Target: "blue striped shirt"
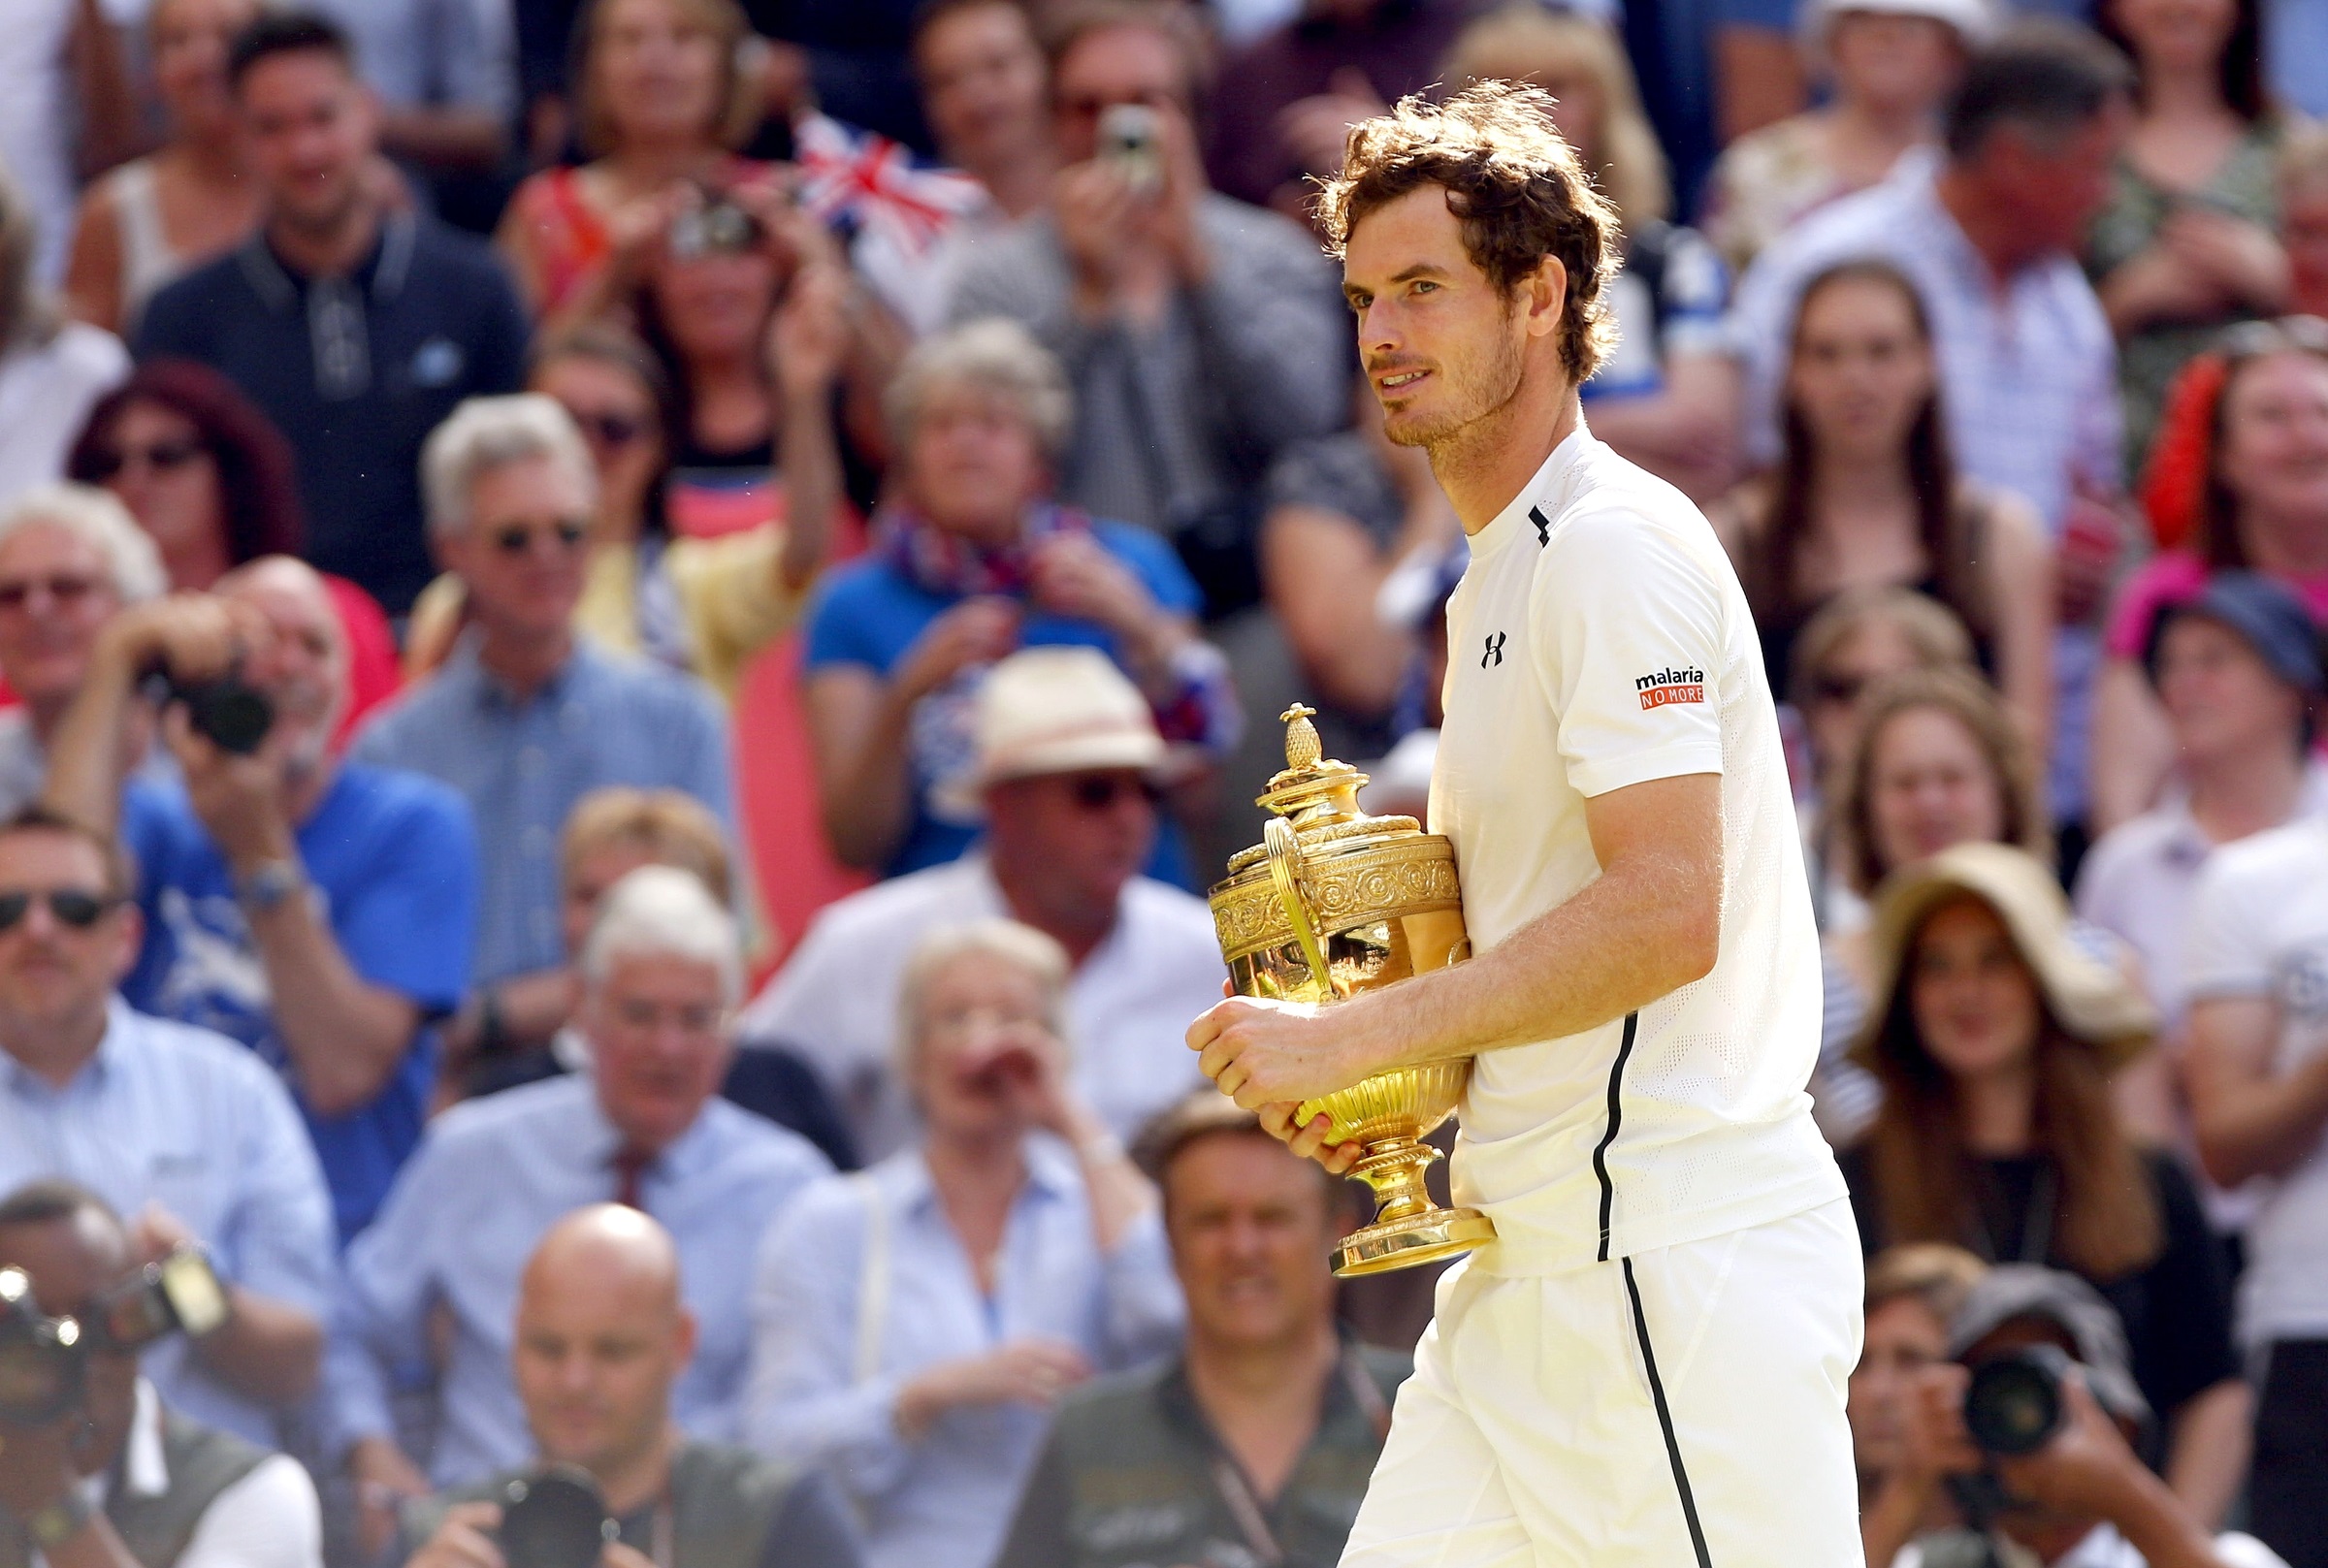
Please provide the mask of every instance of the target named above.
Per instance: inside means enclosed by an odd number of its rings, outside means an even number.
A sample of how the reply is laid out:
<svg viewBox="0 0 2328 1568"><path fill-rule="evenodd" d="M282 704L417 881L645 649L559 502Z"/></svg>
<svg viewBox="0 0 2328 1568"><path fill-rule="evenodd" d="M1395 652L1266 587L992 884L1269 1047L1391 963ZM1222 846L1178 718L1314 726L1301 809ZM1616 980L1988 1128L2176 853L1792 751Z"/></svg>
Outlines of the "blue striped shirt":
<svg viewBox="0 0 2328 1568"><path fill-rule="evenodd" d="M349 754L359 760L418 771L445 782L469 800L484 857L477 944L470 976L476 984L556 966L566 961L562 932L559 842L566 817L584 795L608 785L677 789L703 802L734 836L735 815L726 724L717 701L698 680L639 659L612 655L579 639L566 665L532 696L520 698L479 663L473 638L465 638L438 673L366 724Z"/></svg>

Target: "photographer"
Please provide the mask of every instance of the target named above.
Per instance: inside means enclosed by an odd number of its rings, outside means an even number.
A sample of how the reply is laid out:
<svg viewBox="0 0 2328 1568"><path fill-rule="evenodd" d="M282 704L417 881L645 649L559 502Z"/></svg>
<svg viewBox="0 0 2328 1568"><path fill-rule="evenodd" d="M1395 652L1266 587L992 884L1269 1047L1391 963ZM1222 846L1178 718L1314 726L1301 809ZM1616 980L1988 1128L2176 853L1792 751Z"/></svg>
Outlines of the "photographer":
<svg viewBox="0 0 2328 1568"><path fill-rule="evenodd" d="M331 1270L329 1200L313 1150L281 1081L249 1052L215 1033L136 1012L113 992L140 948L141 918L131 900L131 872L116 849L78 823L34 810L0 824L0 1191L42 1178L69 1177L100 1195L129 1222L139 1263L155 1262L198 1240L224 1283L226 1314L209 1332L161 1340L144 1358L145 1372L180 1413L258 1443L273 1443L276 1414L301 1405L315 1386Z"/></svg>
<svg viewBox="0 0 2328 1568"><path fill-rule="evenodd" d="M2030 1265L2009 1264L1992 1269L1973 1288L1951 1328L1952 1361L1923 1371L1911 1414L1910 1463L1934 1489L1946 1485L1972 1520L1909 1543L1882 1535L1871 1519L1865 1544L1869 1563L1899 1568L2000 1568L2032 1563L2044 1568L2286 1568L2282 1560L2249 1536L2229 1533L2214 1539L2161 1480L2142 1463L2133 1447L2151 1411L2133 1380L2121 1321L2097 1292L2074 1275ZM2011 1379L1996 1375L2006 1362L2016 1362Z"/></svg>
<svg viewBox="0 0 2328 1568"><path fill-rule="evenodd" d="M738 1450L691 1441L672 1421L671 1390L695 1349L695 1321L681 1298L679 1256L669 1233L645 1214L623 1205L601 1204L578 1209L548 1231L527 1265L517 1301L511 1368L536 1448L537 1465L404 1510L405 1568L857 1568L861 1558L840 1499L829 1481L795 1474ZM527 1528L559 1504L587 1514L586 1501L620 1529L601 1556L561 1557L524 1549L546 1530ZM538 1477L543 1465L559 1466L589 1488L511 1488Z"/></svg>
<svg viewBox="0 0 2328 1568"><path fill-rule="evenodd" d="M297 1462L170 1412L138 1372L136 1346L121 1346L98 1332L79 1359L81 1387L64 1412L37 1424L18 1424L16 1413L0 1407L0 1559L21 1564L32 1548L53 1568L320 1568L319 1508L312 1485ZM128 1316L150 1287L119 1217L95 1194L67 1182L41 1180L0 1199L0 1267L23 1271L34 1291L29 1306L48 1317L71 1315L84 1330ZM12 1323L8 1382L13 1395L28 1389L16 1360L22 1355L21 1316Z"/></svg>
<svg viewBox="0 0 2328 1568"><path fill-rule="evenodd" d="M122 839L140 867L145 944L123 992L140 1008L219 1031L254 1049L292 1087L325 1172L342 1243L369 1223L419 1136L435 1082L434 1026L461 1002L478 896L477 849L467 805L445 785L412 773L338 760L329 749L344 695L345 639L327 586L309 566L273 556L227 574L211 595L179 594L127 611L104 628L83 686L57 731L48 809ZM172 701L160 727L184 782L122 789L121 766L131 727L142 720L141 686L158 670L182 693L231 676L267 700L265 733L248 752L235 749L253 737L207 733L195 703Z"/></svg>

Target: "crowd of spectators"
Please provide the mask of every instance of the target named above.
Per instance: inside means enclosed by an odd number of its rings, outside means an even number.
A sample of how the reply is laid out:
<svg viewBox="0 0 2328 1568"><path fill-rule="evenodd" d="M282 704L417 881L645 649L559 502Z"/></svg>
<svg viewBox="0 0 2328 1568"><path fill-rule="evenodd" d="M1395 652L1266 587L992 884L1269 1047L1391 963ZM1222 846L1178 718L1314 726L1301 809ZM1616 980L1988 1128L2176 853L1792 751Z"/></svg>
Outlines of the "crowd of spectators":
<svg viewBox="0 0 2328 1568"><path fill-rule="evenodd" d="M1815 1111L1848 1176L1868 1258L1865 1353L1849 1390L1871 1564L2328 1568L2328 31L2311 0L17 0L0 29L0 1251L41 1310L99 1323L75 1409L39 1421L0 1399L0 1560L74 1568L501 1568L503 1521L551 1464L598 1488L610 1568L1046 1568L1335 1561L1383 1435L1429 1284L1338 1287L1324 1262L1347 1196L1205 1086L1180 1035L1225 978L1202 885L1248 842L1291 702L1402 811L1428 776L1463 531L1419 452L1386 439L1310 210L1351 125L1405 94L1533 82L1623 221L1614 350L1580 391L1591 433L1697 499L1736 564L1781 710L1825 965ZM2060 1435L2029 1457L1982 1456L1962 1406L1972 1368L2039 1346L2074 1364ZM126 1334L117 1303L195 1275L217 1289L157 1338Z"/></svg>

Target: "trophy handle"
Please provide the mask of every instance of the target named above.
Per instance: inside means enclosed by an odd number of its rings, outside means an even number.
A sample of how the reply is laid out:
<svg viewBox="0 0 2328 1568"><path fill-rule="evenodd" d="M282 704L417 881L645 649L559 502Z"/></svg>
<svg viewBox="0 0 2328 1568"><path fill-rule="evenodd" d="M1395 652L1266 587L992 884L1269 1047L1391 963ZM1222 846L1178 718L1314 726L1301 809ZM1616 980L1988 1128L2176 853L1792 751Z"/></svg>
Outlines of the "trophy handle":
<svg viewBox="0 0 2328 1568"><path fill-rule="evenodd" d="M1329 968L1309 914L1300 887L1301 854L1298 840L1290 823L1284 817L1273 817L1264 824L1264 841L1272 880L1293 931L1325 1000L1332 1000L1336 993Z"/></svg>

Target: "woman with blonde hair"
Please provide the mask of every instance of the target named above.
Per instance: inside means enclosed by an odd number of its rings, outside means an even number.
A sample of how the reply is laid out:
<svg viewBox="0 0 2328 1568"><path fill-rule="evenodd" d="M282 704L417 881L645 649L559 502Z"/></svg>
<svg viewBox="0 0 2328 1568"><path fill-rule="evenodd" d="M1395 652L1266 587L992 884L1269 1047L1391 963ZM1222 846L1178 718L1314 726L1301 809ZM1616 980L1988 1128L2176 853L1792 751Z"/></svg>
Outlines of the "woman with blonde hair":
<svg viewBox="0 0 2328 1568"><path fill-rule="evenodd" d="M990 919L933 933L909 960L899 997L899 1069L922 1111L922 1139L864 1171L809 1187L767 1232L754 1294L754 1349L742 1418L748 1442L785 1461L824 1466L857 1506L870 1568L983 1568L993 1558L1058 1396L1095 1372L1127 1368L1172 1351L1182 1316L1153 1187L1071 1084L1060 1018L1069 960L1053 939L1016 921Z"/></svg>
<svg viewBox="0 0 2328 1568"><path fill-rule="evenodd" d="M2245 1470L2250 1399L2231 1344L2231 1306L2225 1262L2188 1175L2170 1155L2138 1146L2118 1118L2112 1079L2150 1049L2159 1020L2137 987L2072 941L2070 907L2047 865L2011 846L1964 843L1892 875L1879 893L1871 935L1874 1002L1853 1046L1854 1059L1883 1084L1884 1103L1864 1141L1841 1157L1868 1249L1905 1241L1953 1241L1990 1262L2037 1264L2078 1273L2111 1301L2127 1328L2136 1381L2162 1423L2146 1455L2190 1510L2211 1526L2226 1510Z"/></svg>
<svg viewBox="0 0 2328 1568"><path fill-rule="evenodd" d="M1554 121L1621 214L1623 266L1606 292L1619 331L1617 347L1581 392L1593 432L1618 451L1702 500L1718 494L1731 477L1735 437L1729 412L1728 366L1717 337L1730 284L1719 255L1695 232L1668 222L1673 200L1665 159L1643 109L1633 70L1615 34L1598 21L1523 3L1483 15L1459 36L1440 71L1450 91L1492 79L1534 83L1555 97Z"/></svg>
<svg viewBox="0 0 2328 1568"><path fill-rule="evenodd" d="M734 152L760 119L761 97L738 62L752 30L736 0L589 0L574 22L573 80L580 141L595 160L578 168L552 168L530 176L512 197L495 240L536 315L564 324L591 318L624 298L676 219L740 185L770 183L774 169Z"/></svg>

